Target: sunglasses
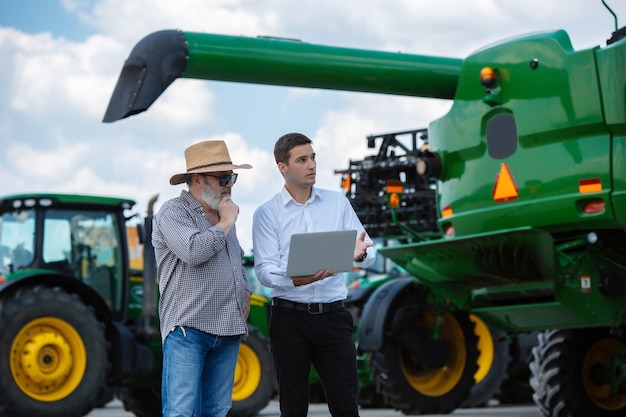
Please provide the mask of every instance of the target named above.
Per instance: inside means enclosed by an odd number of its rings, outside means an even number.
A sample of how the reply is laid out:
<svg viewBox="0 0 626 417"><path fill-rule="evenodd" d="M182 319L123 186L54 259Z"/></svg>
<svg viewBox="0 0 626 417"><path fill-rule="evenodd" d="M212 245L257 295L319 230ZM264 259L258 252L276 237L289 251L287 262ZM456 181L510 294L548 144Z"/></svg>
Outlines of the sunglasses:
<svg viewBox="0 0 626 417"><path fill-rule="evenodd" d="M226 174L219 176L207 174L202 174L203 176L207 176L220 179L219 180L219 185L222 187L226 186L229 182L235 183L237 179L238 175L237 173L234 173L230 174Z"/></svg>

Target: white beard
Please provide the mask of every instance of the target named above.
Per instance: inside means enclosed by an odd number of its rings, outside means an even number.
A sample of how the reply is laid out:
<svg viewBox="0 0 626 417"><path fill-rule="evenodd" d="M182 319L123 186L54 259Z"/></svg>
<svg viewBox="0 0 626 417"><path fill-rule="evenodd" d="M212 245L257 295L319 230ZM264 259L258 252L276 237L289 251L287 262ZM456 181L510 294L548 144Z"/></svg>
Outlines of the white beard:
<svg viewBox="0 0 626 417"><path fill-rule="evenodd" d="M222 193L213 189L206 183L203 183L203 189L201 195L202 200L213 210L218 211L219 205L221 199Z"/></svg>

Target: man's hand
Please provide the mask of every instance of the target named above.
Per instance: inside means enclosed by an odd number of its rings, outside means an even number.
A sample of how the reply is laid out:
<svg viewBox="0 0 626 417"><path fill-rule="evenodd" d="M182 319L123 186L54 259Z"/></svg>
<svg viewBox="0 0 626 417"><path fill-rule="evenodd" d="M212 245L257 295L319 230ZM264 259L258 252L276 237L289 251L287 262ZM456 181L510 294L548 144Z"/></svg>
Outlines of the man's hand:
<svg viewBox="0 0 626 417"><path fill-rule="evenodd" d="M220 219L232 224L236 222L239 212L239 208L232 200L229 194L223 193L218 208Z"/></svg>
<svg viewBox="0 0 626 417"><path fill-rule="evenodd" d="M362 262L365 258L367 254L367 249L373 246L373 242L365 242L366 231L363 231L357 240L355 246L353 261Z"/></svg>
<svg viewBox="0 0 626 417"><path fill-rule="evenodd" d="M219 220L218 224L222 227L226 235L228 234L235 223L237 219L239 212L239 207L231 200L230 194L224 193L221 198L218 208Z"/></svg>
<svg viewBox="0 0 626 417"><path fill-rule="evenodd" d="M327 269L318 271L315 275L308 276L304 276L290 277L295 286L300 286L310 284L314 282L319 281L328 277L335 276L337 273L332 273Z"/></svg>
<svg viewBox="0 0 626 417"><path fill-rule="evenodd" d="M250 311L251 297L252 296L251 292L245 291L244 303L243 308L244 319L247 320L249 316Z"/></svg>

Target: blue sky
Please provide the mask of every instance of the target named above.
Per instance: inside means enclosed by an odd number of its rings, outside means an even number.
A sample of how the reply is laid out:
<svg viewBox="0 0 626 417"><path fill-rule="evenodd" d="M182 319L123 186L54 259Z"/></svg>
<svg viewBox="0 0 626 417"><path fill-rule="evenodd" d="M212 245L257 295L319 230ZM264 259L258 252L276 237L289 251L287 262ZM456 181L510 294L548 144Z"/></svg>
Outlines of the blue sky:
<svg viewBox="0 0 626 417"><path fill-rule="evenodd" d="M157 30L172 29L240 36L280 36L317 44L445 57L462 58L485 45L527 33L566 29L576 50L604 45L614 28L613 18L599 0L472 0L342 0L175 0L25 0L0 2L0 144L0 195L43 191L132 197L137 200L137 212L144 214L146 201L157 192L160 202L179 194L182 188L168 185L169 176L184 169L183 149L200 140L225 139L236 163L251 163L255 169L240 175L233 198L242 207L237 230L245 251L251 249L250 227L253 210L283 186L271 154L274 141L285 132L300 131L312 137L318 156L318 186L339 189L339 180L333 170L347 167L349 159L358 159L370 154L365 139L366 135L423 127L449 110L450 101L194 80L176 80L147 112L107 125L101 121L123 63L138 40ZM626 4L621 1L608 1L623 23L626 18Z"/></svg>
<svg viewBox="0 0 626 417"><path fill-rule="evenodd" d="M52 33L56 36L63 37L76 41L82 40L96 32L87 26L82 24L61 5L61 2L54 0L50 1L32 0L22 0L18 1L8 1L0 2L0 26L12 27L28 33L35 33L47 31Z"/></svg>

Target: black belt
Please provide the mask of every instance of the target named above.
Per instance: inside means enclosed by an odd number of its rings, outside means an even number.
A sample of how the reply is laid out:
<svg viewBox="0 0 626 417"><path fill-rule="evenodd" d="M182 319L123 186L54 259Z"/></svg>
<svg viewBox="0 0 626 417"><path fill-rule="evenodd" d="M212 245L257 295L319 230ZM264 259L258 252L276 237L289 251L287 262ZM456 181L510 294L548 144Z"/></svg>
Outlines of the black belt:
<svg viewBox="0 0 626 417"><path fill-rule="evenodd" d="M280 308L291 309L298 311L306 312L310 314L319 314L344 310L344 305L342 300L329 303L300 303L282 299L278 298L272 298L272 305Z"/></svg>

